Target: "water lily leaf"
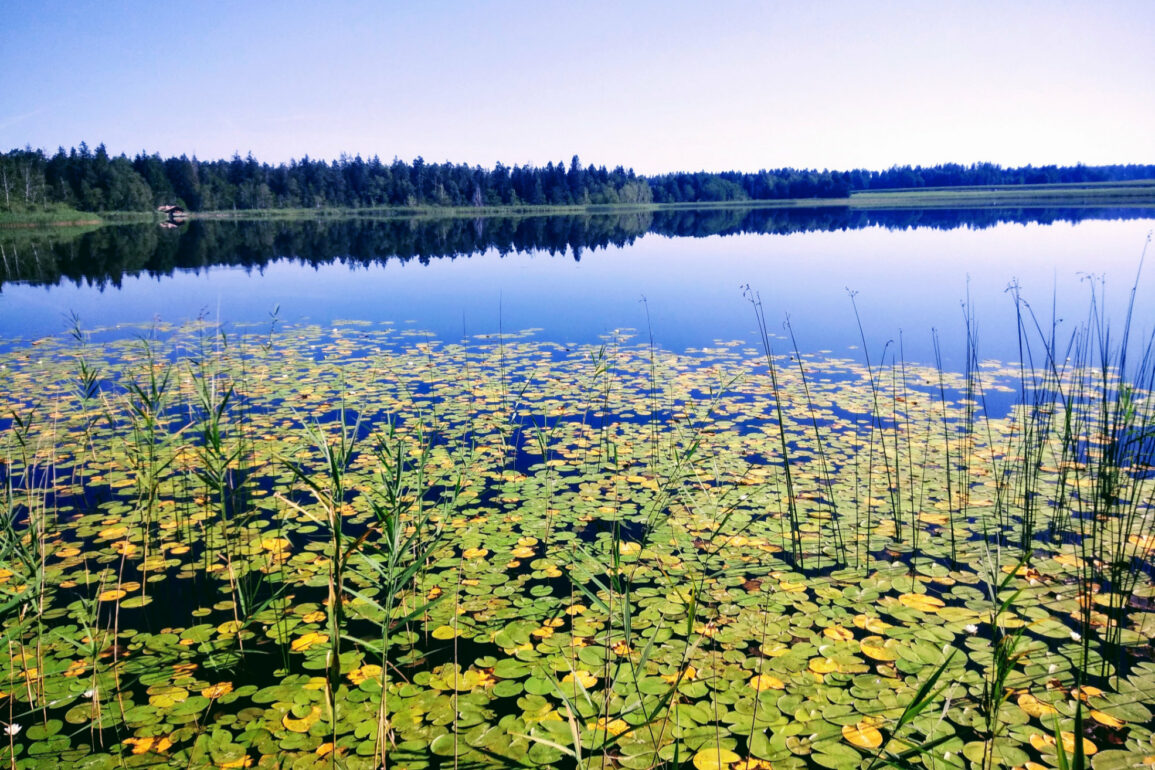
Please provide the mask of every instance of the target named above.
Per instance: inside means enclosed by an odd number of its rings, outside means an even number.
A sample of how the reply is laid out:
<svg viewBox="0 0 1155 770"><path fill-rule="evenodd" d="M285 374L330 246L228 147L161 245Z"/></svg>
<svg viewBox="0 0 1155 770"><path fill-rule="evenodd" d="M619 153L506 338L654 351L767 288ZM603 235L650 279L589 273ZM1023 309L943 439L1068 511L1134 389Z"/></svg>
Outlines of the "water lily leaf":
<svg viewBox="0 0 1155 770"><path fill-rule="evenodd" d="M699 750L692 758L692 763L697 770L729 770L732 764L740 761L741 757L733 751L719 747L715 746Z"/></svg>
<svg viewBox="0 0 1155 770"><path fill-rule="evenodd" d="M431 635L434 638L440 640L447 640L452 639L459 635L458 631L455 627L447 625L441 625L434 629Z"/></svg>
<svg viewBox="0 0 1155 770"><path fill-rule="evenodd" d="M1058 713L1058 710L1049 704L1038 700L1035 696L1028 693L1024 693L1019 696L1017 700L1017 704L1024 712L1033 717L1040 718Z"/></svg>
<svg viewBox="0 0 1155 770"><path fill-rule="evenodd" d="M309 710L307 714L302 717L294 717L290 714L285 714L281 721L283 726L290 731L296 733L306 733L320 718L322 713L319 706L313 705Z"/></svg>
<svg viewBox="0 0 1155 770"><path fill-rule="evenodd" d="M166 752L172 745L172 741L167 737L142 737L138 738L128 738L122 741L123 744L131 748L131 753L137 755L143 754L151 752L160 753Z"/></svg>
<svg viewBox="0 0 1155 770"><path fill-rule="evenodd" d="M1089 713L1091 718L1103 725L1113 728L1118 728L1124 726L1126 722L1102 711L1092 709Z"/></svg>
<svg viewBox="0 0 1155 770"><path fill-rule="evenodd" d="M968 760L982 764L985 756L989 755L994 763L1002 765L1024 765L1028 760L1028 755L1006 738L996 738L989 743L982 741L974 741L966 743L962 749L962 753Z"/></svg>
<svg viewBox="0 0 1155 770"><path fill-rule="evenodd" d="M808 666L810 670L818 674L826 674L839 671L840 667L839 663L831 658L827 657L825 658L814 658L810 659Z"/></svg>
<svg viewBox="0 0 1155 770"><path fill-rule="evenodd" d="M884 640L880 637L874 636L864 638L860 642L860 649L864 655L873 659L885 662L896 661L899 656L896 648L897 644L897 640L891 639Z"/></svg>
<svg viewBox="0 0 1155 770"><path fill-rule="evenodd" d="M135 609L147 606L153 602L153 596L147 595L135 595L122 601L120 606L124 609Z"/></svg>
<svg viewBox="0 0 1155 770"><path fill-rule="evenodd" d="M218 698L233 691L233 686L231 682L221 682L205 688L200 691L201 696L210 699Z"/></svg>
<svg viewBox="0 0 1155 770"><path fill-rule="evenodd" d="M899 602L907 607L921 612L930 613L934 613L946 605L943 601L935 597L924 594L908 593L899 596Z"/></svg>
<svg viewBox="0 0 1155 770"><path fill-rule="evenodd" d="M150 688L150 693L149 701L150 705L160 708L170 708L176 704L184 701L189 697L189 693L187 689L175 686L168 686L159 688Z"/></svg>
<svg viewBox="0 0 1155 770"><path fill-rule="evenodd" d="M516 660L508 658L502 658L496 662L493 668L494 675L502 679L512 679L524 677L528 675L530 671L530 667L526 664Z"/></svg>
<svg viewBox="0 0 1155 770"><path fill-rule="evenodd" d="M1096 770L1131 770L1137 767L1144 767L1143 764L1137 764L1136 753L1132 751L1116 750L1104 750L1096 754L1092 761L1092 767ZM1149 755L1142 755L1138 758L1140 763ZM1041 770L1047 769L1040 765Z"/></svg>
<svg viewBox="0 0 1155 770"><path fill-rule="evenodd" d="M854 637L853 632L841 626L833 626L823 629L823 634L828 638L838 641L851 641Z"/></svg>
<svg viewBox="0 0 1155 770"><path fill-rule="evenodd" d="M591 688L597 683L598 679L596 676L585 670L577 670L567 674L562 679L562 683L577 682L584 688L587 689Z"/></svg>
<svg viewBox="0 0 1155 770"><path fill-rule="evenodd" d="M1056 741L1054 735L1048 734L1032 733L1029 738L1029 742L1036 750L1046 753L1051 753L1055 752ZM1069 731L1061 731L1061 737L1064 749L1070 756L1075 750L1075 734ZM1082 742L1085 756L1091 756L1097 752L1097 746L1089 739L1083 737Z"/></svg>
<svg viewBox="0 0 1155 770"><path fill-rule="evenodd" d="M887 623L876 617L860 614L855 616L854 621L855 626L861 629L868 630L875 634L881 634L886 633L886 629L891 628L891 624Z"/></svg>
<svg viewBox="0 0 1155 770"><path fill-rule="evenodd" d="M314 646L328 643L329 639L327 635L316 632L309 632L294 640L291 645L291 649L296 652L304 651Z"/></svg>
<svg viewBox="0 0 1155 770"><path fill-rule="evenodd" d="M786 685L781 679L770 675L763 674L754 676L749 680L748 685L759 692L769 689L781 690L785 689Z"/></svg>
<svg viewBox="0 0 1155 770"><path fill-rule="evenodd" d="M859 748L874 749L882 746L883 736L873 722L864 720L852 725L845 725L841 728L842 736L846 741Z"/></svg>

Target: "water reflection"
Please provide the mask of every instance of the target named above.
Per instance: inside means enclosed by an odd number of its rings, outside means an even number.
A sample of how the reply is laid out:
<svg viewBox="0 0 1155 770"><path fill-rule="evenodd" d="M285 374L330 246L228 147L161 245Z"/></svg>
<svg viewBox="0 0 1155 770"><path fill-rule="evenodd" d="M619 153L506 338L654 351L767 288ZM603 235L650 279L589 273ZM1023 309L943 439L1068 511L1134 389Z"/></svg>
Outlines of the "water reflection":
<svg viewBox="0 0 1155 770"><path fill-rule="evenodd" d="M531 328L552 342L590 343L617 329L652 330L656 343L674 351L713 346L718 340L756 341L751 307L739 288L748 284L763 298L774 335L789 315L801 349L861 359L859 328L846 291L856 290L870 351L890 350L912 361L935 361L931 330L940 332L946 365L957 367L963 356L961 302L969 295L979 323L982 355L1012 361L1019 355L1013 304L1004 289L1015 279L1042 319L1056 318L1063 338L1088 308L1090 271L1107 281L1097 300L1115 323L1121 322L1147 233L1155 222L1154 209L859 210L840 208L782 209L684 210L608 215L468 219L320 219L298 222L196 220L168 231L154 225L105 227L78 234L0 231L0 344L62 333L72 312L109 337L139 334L140 324L211 317L225 324L266 324L274 306L286 322L327 324L351 319L420 330L445 341ZM1155 323L1149 303L1138 303L1135 330L1147 333ZM1137 287L1140 298L1155 295L1155 272L1147 270Z"/></svg>
<svg viewBox="0 0 1155 770"><path fill-rule="evenodd" d="M1051 223L1155 217L1155 209L1018 208L865 210L842 207L731 209L696 209L618 214L437 219L322 219L302 221L227 221L195 220L176 227L160 228L154 225L108 226L82 233L12 230L0 234L0 287L15 282L49 286L67 282L98 287L119 287L125 277L134 275L165 276L180 270L197 270L217 265L262 268L281 259L315 266L337 262L360 266L464 257L493 250L500 254L539 252L570 256L578 262L587 251L631 245L646 232L679 238L692 237L846 231L872 227L900 230L917 228L950 229L984 229L1007 223Z"/></svg>

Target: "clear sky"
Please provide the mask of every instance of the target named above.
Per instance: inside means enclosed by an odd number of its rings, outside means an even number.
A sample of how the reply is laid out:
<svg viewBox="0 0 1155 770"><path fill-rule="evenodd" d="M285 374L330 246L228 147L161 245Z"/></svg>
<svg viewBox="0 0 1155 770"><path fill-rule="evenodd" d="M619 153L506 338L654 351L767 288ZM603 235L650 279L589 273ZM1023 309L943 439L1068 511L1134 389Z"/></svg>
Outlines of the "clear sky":
<svg viewBox="0 0 1155 770"><path fill-rule="evenodd" d="M488 0L428 1L139 2L135 0L0 0L0 151L28 145L46 149L104 142L112 154L146 152L216 158L248 153L273 163L301 157L332 159L343 153L492 165L568 161L575 152L587 163L629 166L644 174L678 170L753 170L778 167L883 168L896 164L991 161L1006 165L1155 162L1155 1L967 0L737 2Z"/></svg>

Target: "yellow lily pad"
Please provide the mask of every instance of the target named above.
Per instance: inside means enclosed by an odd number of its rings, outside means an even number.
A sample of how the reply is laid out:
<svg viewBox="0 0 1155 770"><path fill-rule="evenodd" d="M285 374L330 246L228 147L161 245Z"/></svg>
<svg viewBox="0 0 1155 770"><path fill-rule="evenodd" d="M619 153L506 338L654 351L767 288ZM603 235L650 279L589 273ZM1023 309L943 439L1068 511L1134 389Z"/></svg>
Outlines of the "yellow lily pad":
<svg viewBox="0 0 1155 770"><path fill-rule="evenodd" d="M597 681L597 677L585 670L578 670L564 676L562 683L567 683L576 681L580 683L582 687L588 689L594 686Z"/></svg>
<svg viewBox="0 0 1155 770"><path fill-rule="evenodd" d="M697 770L728 770L732 764L741 760L740 756L731 750L713 747L700 750L693 756L692 763Z"/></svg>
<svg viewBox="0 0 1155 770"><path fill-rule="evenodd" d="M328 637L324 634L316 632L309 632L291 642L291 650L298 652L306 650L313 646L328 642Z"/></svg>
<svg viewBox="0 0 1155 770"><path fill-rule="evenodd" d="M846 741L859 748L874 749L882 745L883 737L880 731L872 724L866 721L862 721L854 725L844 725L841 729L843 737Z"/></svg>
<svg viewBox="0 0 1155 770"><path fill-rule="evenodd" d="M1091 710L1090 715L1094 720L1107 727L1116 728L1122 727L1126 722L1104 712L1097 710Z"/></svg>
<svg viewBox="0 0 1155 770"><path fill-rule="evenodd" d="M1028 693L1024 693L1018 697L1017 702L1020 708L1030 716L1038 718L1058 713L1058 710L1049 704L1039 701L1036 697Z"/></svg>
<svg viewBox="0 0 1155 770"><path fill-rule="evenodd" d="M836 661L830 658L817 658L811 658L808 665L810 670L819 674L825 674L839 671L840 667Z"/></svg>
<svg viewBox="0 0 1155 770"><path fill-rule="evenodd" d="M211 699L218 698L233 691L233 686L231 682L221 682L202 689L200 692L201 696Z"/></svg>
<svg viewBox="0 0 1155 770"><path fill-rule="evenodd" d="M165 751L172 746L172 741L167 737L153 737L127 738L121 742L125 745L131 746L131 752L135 755L145 754L151 751L159 753Z"/></svg>
<svg viewBox="0 0 1155 770"><path fill-rule="evenodd" d="M682 681L691 681L695 679L697 675L697 669L693 666L687 666L684 671L680 673L676 672L672 674L664 675L660 677L666 682L672 684L676 682L681 678ZM752 678L751 683L754 683Z"/></svg>
<svg viewBox="0 0 1155 770"><path fill-rule="evenodd" d="M624 732L628 729L628 724L623 720L619 718L609 719L605 717L601 717L595 722L587 723L588 728L595 731L603 731L608 733L612 736L617 736Z"/></svg>
<svg viewBox="0 0 1155 770"><path fill-rule="evenodd" d="M887 623L879 618L861 614L854 617L854 625L861 629L867 630L875 634L883 634L887 629L892 627L891 624Z"/></svg>
<svg viewBox="0 0 1155 770"><path fill-rule="evenodd" d="M842 626L832 626L824 629L823 634L828 638L838 641L851 641L854 637L853 632Z"/></svg>
<svg viewBox="0 0 1155 770"><path fill-rule="evenodd" d="M367 664L348 673L348 677L354 685L359 685L364 681L380 677L382 670L381 666L374 664Z"/></svg>
<svg viewBox="0 0 1155 770"><path fill-rule="evenodd" d="M267 551L274 552L281 552L291 548L291 542L285 538L272 537L263 539L260 543L261 548Z"/></svg>
<svg viewBox="0 0 1155 770"><path fill-rule="evenodd" d="M944 606L944 602L937 598L926 594L909 593L899 596L899 602L911 609L922 612L930 613L934 613Z"/></svg>
<svg viewBox="0 0 1155 770"><path fill-rule="evenodd" d="M898 655L894 648L894 640L884 640L880 637L874 636L863 638L859 643L860 649L864 655L878 661L887 662L897 661Z"/></svg>
<svg viewBox="0 0 1155 770"><path fill-rule="evenodd" d="M1034 733L1029 738L1031 745L1037 750L1041 752L1053 751L1056 744L1055 738L1051 735ZM1061 735L1064 751L1071 755L1075 749L1075 736L1073 732L1063 731ZM1094 743L1088 739L1083 738L1083 751L1086 756L1090 756L1096 753L1098 749Z"/></svg>
<svg viewBox="0 0 1155 770"><path fill-rule="evenodd" d="M285 714L281 721L284 727L292 732L299 733L306 733L314 723L320 719L321 713L320 707L313 705L309 714L301 718L294 718L289 714Z"/></svg>
<svg viewBox="0 0 1155 770"><path fill-rule="evenodd" d="M779 678L769 675L755 675L749 680L748 685L759 692L769 689L781 690L785 689L785 683Z"/></svg>

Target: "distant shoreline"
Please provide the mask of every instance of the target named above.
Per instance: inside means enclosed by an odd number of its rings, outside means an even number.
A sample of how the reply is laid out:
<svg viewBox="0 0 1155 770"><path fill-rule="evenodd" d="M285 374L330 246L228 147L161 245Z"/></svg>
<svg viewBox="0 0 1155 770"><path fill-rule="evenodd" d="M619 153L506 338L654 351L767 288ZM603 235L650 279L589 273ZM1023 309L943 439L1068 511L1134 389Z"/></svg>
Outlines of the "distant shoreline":
<svg viewBox="0 0 1155 770"><path fill-rule="evenodd" d="M857 192L842 198L757 199L697 202L561 205L471 206L396 206L345 208L339 207L214 210L190 212L181 219L238 220L290 220L314 218L421 218L530 217L560 215L600 215L671 210L757 208L812 208L843 207L859 209L918 208L996 208L1008 206L1029 207L1057 206L1070 207L1155 207L1155 179L1123 182L924 188ZM50 211L33 212L0 212L0 228L21 228L79 226L158 221L166 219L155 212L109 212L89 213L72 210Z"/></svg>
<svg viewBox="0 0 1155 770"><path fill-rule="evenodd" d="M77 220L50 220L44 221L32 220L24 221L20 220L4 221L0 221L0 228L27 228L50 227L78 227L105 224L104 220L97 217Z"/></svg>

